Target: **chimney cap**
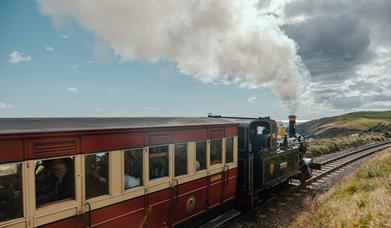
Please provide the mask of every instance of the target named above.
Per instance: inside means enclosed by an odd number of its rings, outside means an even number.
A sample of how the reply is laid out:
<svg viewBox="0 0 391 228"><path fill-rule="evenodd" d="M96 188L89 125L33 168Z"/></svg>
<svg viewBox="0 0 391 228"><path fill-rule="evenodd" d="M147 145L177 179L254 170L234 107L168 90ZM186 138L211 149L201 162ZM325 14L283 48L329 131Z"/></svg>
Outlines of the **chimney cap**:
<svg viewBox="0 0 391 228"><path fill-rule="evenodd" d="M295 115L290 115L288 116L289 120L296 120L297 116Z"/></svg>

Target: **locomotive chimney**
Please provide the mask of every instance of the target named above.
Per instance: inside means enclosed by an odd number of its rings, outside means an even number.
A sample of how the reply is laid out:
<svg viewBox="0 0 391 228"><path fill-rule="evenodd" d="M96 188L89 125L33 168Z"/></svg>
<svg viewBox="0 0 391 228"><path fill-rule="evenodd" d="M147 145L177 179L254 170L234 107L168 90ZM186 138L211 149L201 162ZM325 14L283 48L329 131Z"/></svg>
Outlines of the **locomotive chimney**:
<svg viewBox="0 0 391 228"><path fill-rule="evenodd" d="M295 136L296 132L296 115L290 115L288 116L289 122L289 135L290 137Z"/></svg>

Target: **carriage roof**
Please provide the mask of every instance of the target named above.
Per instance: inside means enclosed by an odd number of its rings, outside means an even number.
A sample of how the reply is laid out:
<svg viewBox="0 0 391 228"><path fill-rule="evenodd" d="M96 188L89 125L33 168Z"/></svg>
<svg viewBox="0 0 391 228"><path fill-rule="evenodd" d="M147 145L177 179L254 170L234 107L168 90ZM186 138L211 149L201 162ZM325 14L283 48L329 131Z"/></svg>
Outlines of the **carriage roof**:
<svg viewBox="0 0 391 228"><path fill-rule="evenodd" d="M18 133L64 131L91 130L120 129L156 128L165 127L185 127L198 126L221 125L234 124L236 123L230 120L204 117L106 117L98 118L87 117L83 118L0 118L0 133Z"/></svg>

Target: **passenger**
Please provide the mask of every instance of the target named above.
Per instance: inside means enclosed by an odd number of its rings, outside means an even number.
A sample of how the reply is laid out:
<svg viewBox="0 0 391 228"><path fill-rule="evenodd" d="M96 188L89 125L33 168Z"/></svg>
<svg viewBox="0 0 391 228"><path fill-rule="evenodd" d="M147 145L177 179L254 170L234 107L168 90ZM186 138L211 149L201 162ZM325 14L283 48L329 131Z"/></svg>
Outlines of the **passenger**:
<svg viewBox="0 0 391 228"><path fill-rule="evenodd" d="M57 159L53 160L43 161L42 164L37 166L36 177L36 203L37 207L45 203L51 202L71 197L73 197L74 193L74 179L73 170L68 170L67 160L71 158L65 159Z"/></svg>
<svg viewBox="0 0 391 228"><path fill-rule="evenodd" d="M133 187L140 186L141 184L141 174L142 162L138 155L136 150L129 150L131 151L125 153L125 188L127 189Z"/></svg>
<svg viewBox="0 0 391 228"><path fill-rule="evenodd" d="M156 158L151 161L150 172L150 179L153 179L162 177L167 176L167 166L166 164L167 162L165 158Z"/></svg>
<svg viewBox="0 0 391 228"><path fill-rule="evenodd" d="M107 152L102 154L97 154L87 155L85 158L86 173L85 180L86 187L85 191L86 195L86 199L88 199L102 195L108 194L108 156Z"/></svg>
<svg viewBox="0 0 391 228"><path fill-rule="evenodd" d="M195 163L196 169L196 171L200 171L201 167L200 163L197 159L196 161L196 165Z"/></svg>

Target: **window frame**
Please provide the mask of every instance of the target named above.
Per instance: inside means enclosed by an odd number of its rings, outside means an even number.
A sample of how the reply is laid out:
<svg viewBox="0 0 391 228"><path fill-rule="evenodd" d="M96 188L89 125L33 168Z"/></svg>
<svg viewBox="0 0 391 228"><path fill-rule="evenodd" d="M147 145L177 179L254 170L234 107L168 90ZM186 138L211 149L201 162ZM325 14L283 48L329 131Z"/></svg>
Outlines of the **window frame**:
<svg viewBox="0 0 391 228"><path fill-rule="evenodd" d="M213 139L208 139L208 148L207 165L208 175L212 175L223 171L224 165L224 154L225 146L223 138L215 138ZM211 164L210 160L211 156L211 141L214 140L221 140L222 147L221 150L221 163Z"/></svg>
<svg viewBox="0 0 391 228"><path fill-rule="evenodd" d="M32 218L33 222L33 226L38 226L46 224L63 219L77 215L81 210L82 187L81 178L81 171L80 167L81 163L81 155L72 155L70 156L66 156L45 158L39 159L29 160L25 162L27 166L26 172L29 186L28 201L27 205L29 213L28 216ZM36 161L43 160L51 160L64 158L68 158L70 157L74 157L74 163L75 199L61 200L56 202L52 202L48 204L38 208L36 206L35 171L35 165Z"/></svg>
<svg viewBox="0 0 391 228"><path fill-rule="evenodd" d="M111 158L114 151L107 151L105 152L97 152L85 154L83 154L82 161L82 165L83 165L82 169L83 181L83 193L82 191L83 198L83 202L87 202L92 203L107 198L111 196L113 191L113 182L115 182L116 181L112 180L112 175L113 171L111 167L112 167L111 163L112 163L113 158ZM107 182L108 188L108 194L98 196L87 199L86 196L86 177L85 168L86 156L97 154L101 154L102 153L107 153L108 155L108 184Z"/></svg>
<svg viewBox="0 0 391 228"><path fill-rule="evenodd" d="M147 179L145 174L146 164L147 166L145 157L146 153L146 147L139 147L135 148L123 149L121 155L122 158L120 159L122 160L121 167L121 192L124 194L129 194L130 198L133 195L128 193L136 193L142 190L142 195L144 192L144 187L145 189ZM138 186L137 186L127 189L125 187L125 152L129 150L141 150L142 155L142 176L141 174L142 184ZM137 194L136 194L136 196L140 196Z"/></svg>
<svg viewBox="0 0 391 228"><path fill-rule="evenodd" d="M145 182L145 194L161 190L168 188L172 185L173 169L173 161L172 163L173 158L174 144L160 144L158 145L153 145L147 146L145 147L146 151L146 159L147 165L145 171L143 175L145 175L145 179L147 179L147 182ZM150 166L149 159L149 148L152 147L158 147L161 146L168 146L168 175L166 176L150 180L149 173Z"/></svg>
<svg viewBox="0 0 391 228"><path fill-rule="evenodd" d="M28 217L29 219L28 200L28 190L29 192L28 186L28 182L27 173L28 175L27 167L27 163L22 161L17 161L19 162L11 162L1 163L0 165L14 165L21 164L21 177L22 185L21 187L23 200L22 198L23 208L22 207L23 215L24 216L20 217L11 219L3 221L0 221L0 227L19 226L27 227ZM22 225L25 224L24 226Z"/></svg>
<svg viewBox="0 0 391 228"><path fill-rule="evenodd" d="M190 159L191 161L189 150L191 149L189 143L190 142L185 142L181 143L174 143L173 160L172 158L173 162L173 180L178 179L178 180L188 176L191 176L192 174L190 167ZM187 172L184 174L176 176L175 173L175 167L176 163L175 160L175 156L176 152L175 147L178 144L186 144L186 166Z"/></svg>
<svg viewBox="0 0 391 228"><path fill-rule="evenodd" d="M208 170L209 160L208 160L210 149L209 145L208 140L199 140L194 142L194 166L195 174L207 172ZM205 168L198 171L196 169L196 163L195 163L197 160L197 142L204 142L206 143L205 160Z"/></svg>
<svg viewBox="0 0 391 228"><path fill-rule="evenodd" d="M238 144L238 136L231 136L226 138L233 138L233 162L227 163L225 163L225 166L229 169L236 168L238 165L238 149L239 151ZM226 143L225 144L226 146Z"/></svg>
<svg viewBox="0 0 391 228"><path fill-rule="evenodd" d="M230 137L226 137L224 141L225 147L224 153L225 157L224 164L228 165L234 163L235 163L235 137L231 136ZM227 162L227 152L228 150L227 145L228 139L232 139L232 160L231 162Z"/></svg>

